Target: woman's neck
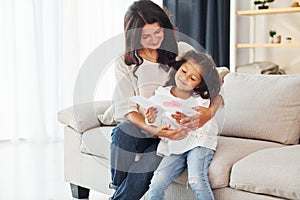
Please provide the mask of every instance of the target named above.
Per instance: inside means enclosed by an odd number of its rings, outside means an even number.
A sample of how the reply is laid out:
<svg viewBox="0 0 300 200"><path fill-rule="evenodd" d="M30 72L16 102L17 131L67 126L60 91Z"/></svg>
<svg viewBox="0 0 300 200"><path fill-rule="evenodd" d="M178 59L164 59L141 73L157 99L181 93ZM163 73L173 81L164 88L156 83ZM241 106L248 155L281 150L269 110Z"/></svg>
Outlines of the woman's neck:
<svg viewBox="0 0 300 200"><path fill-rule="evenodd" d="M157 62L158 57L158 53L156 49L140 49L139 51L139 55L143 58L149 61L153 62Z"/></svg>
<svg viewBox="0 0 300 200"><path fill-rule="evenodd" d="M174 85L171 89L171 91L170 91L173 96L183 99L189 99L187 98L191 97L192 93L192 91L190 91L182 90L175 86Z"/></svg>

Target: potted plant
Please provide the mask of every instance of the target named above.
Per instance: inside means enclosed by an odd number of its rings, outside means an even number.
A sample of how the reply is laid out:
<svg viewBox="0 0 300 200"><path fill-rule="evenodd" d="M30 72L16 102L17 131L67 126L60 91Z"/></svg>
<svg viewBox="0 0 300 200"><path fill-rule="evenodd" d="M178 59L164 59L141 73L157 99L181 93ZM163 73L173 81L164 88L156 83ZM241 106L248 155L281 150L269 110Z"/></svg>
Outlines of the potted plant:
<svg viewBox="0 0 300 200"><path fill-rule="evenodd" d="M269 7L269 6L265 4L273 2L276 0L255 0L254 3L256 5L261 5L257 7L259 8L257 9L268 9Z"/></svg>
<svg viewBox="0 0 300 200"><path fill-rule="evenodd" d="M272 43L274 43L274 36L275 36L277 32L275 30L271 30L269 31L270 41Z"/></svg>

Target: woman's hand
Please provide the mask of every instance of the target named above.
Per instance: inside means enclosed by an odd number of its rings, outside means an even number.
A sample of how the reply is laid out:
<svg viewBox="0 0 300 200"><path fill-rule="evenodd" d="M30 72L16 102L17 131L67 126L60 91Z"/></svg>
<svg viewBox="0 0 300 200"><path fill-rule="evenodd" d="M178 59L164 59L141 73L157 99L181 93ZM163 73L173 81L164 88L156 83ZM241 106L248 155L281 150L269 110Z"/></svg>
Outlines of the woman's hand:
<svg viewBox="0 0 300 200"><path fill-rule="evenodd" d="M150 123L154 123L156 119L158 111L157 110L155 107L150 107L146 110L145 115L145 117L148 121Z"/></svg>
<svg viewBox="0 0 300 200"><path fill-rule="evenodd" d="M216 113L219 107L224 104L224 103L223 99L221 95L217 95L211 103L209 107L208 108L200 106L193 107L193 109L200 113L192 116L189 116L181 117L180 124L186 126L192 130L194 130L201 127L213 117Z"/></svg>
<svg viewBox="0 0 300 200"><path fill-rule="evenodd" d="M165 137L174 140L180 140L185 138L190 130L190 129L184 126L181 126L176 129L170 129L170 125L165 125L161 127L154 127L157 128L157 131L155 135L161 137Z"/></svg>
<svg viewBox="0 0 300 200"><path fill-rule="evenodd" d="M182 126L185 126L191 130L195 130L201 127L208 121L212 118L211 110L208 108L206 108L201 106L197 106L192 109L194 109L200 114L191 115L193 116L188 116L182 113L177 111L176 114L173 114L171 115L177 122L179 124Z"/></svg>
<svg viewBox="0 0 300 200"><path fill-rule="evenodd" d="M221 95L217 95L211 103L209 107L208 108L200 106L193 107L193 109L197 111L199 113L191 116L187 116L184 114L180 112L175 112L177 113L171 116L182 126L185 126L189 128L190 130L194 130L199 128L201 127L213 117L216 113L219 107L224 104L224 103L223 99Z"/></svg>

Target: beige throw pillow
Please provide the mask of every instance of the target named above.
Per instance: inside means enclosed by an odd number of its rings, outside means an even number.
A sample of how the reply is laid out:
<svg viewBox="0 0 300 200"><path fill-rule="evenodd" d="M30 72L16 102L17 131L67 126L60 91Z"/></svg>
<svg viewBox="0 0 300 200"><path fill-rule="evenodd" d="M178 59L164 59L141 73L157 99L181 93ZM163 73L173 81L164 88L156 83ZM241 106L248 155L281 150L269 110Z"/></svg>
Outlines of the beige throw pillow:
<svg viewBox="0 0 300 200"><path fill-rule="evenodd" d="M116 125L117 123L114 119L113 117L114 113L114 107L112 104L104 113L97 116L98 118L98 119L102 125Z"/></svg>
<svg viewBox="0 0 300 200"><path fill-rule="evenodd" d="M224 88L224 113L224 120L220 128L221 132L221 135L238 137L259 139L278 142L285 144L297 144L300 136L300 75L270 75L229 73L224 79L223 90Z"/></svg>

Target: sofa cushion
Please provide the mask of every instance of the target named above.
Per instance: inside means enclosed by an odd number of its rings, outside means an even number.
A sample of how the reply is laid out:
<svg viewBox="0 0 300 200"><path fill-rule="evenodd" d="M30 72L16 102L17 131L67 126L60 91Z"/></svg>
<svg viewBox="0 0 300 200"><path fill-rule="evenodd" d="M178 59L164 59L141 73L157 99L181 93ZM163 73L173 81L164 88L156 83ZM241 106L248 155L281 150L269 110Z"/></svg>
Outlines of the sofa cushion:
<svg viewBox="0 0 300 200"><path fill-rule="evenodd" d="M259 150L269 148L275 147L279 147L284 146L278 143L263 141L248 139L237 138L225 137L220 136L218 141L218 145L213 159L210 165L209 170L209 177L212 189L227 187L229 184L229 180L231 169L234 163L246 156L250 154ZM175 181L182 184L186 184L187 180L187 171L185 170Z"/></svg>
<svg viewBox="0 0 300 200"><path fill-rule="evenodd" d="M278 142L285 144L298 144L300 133L300 75L271 75L230 73L225 77L223 86L224 90L225 116L224 121L220 124L224 125L220 129L222 134L220 135L259 139Z"/></svg>
<svg viewBox="0 0 300 200"><path fill-rule="evenodd" d="M100 126L100 124L97 118L98 115L104 113L111 104L112 102L108 100L104 101L89 102L68 107L58 112L57 115L58 121L71 127L78 132L82 133L83 132L92 128Z"/></svg>
<svg viewBox="0 0 300 200"><path fill-rule="evenodd" d="M284 199L272 196L260 194L252 193L244 191L238 190L228 187L225 188L217 189L212 192L214 192L214 196L216 200L284 200Z"/></svg>
<svg viewBox="0 0 300 200"><path fill-rule="evenodd" d="M235 164L232 169L230 185L231 187L242 190L251 192L271 195L289 199L300 199L300 145L295 145L293 146L281 147L262 150L254 153L242 159Z"/></svg>

